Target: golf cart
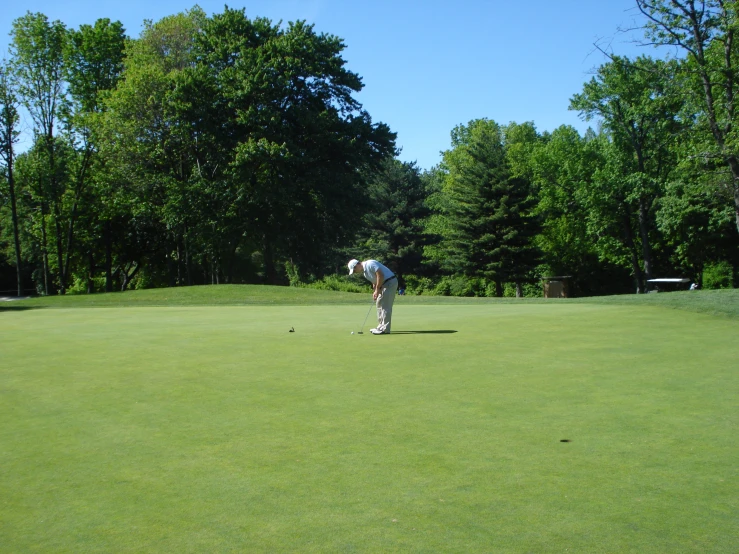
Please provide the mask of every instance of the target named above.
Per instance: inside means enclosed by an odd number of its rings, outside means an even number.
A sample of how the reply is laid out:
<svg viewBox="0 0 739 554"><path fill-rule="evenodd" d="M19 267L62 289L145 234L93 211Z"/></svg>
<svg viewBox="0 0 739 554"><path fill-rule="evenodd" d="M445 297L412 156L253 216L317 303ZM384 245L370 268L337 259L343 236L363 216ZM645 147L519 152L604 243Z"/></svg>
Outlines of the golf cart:
<svg viewBox="0 0 739 554"><path fill-rule="evenodd" d="M683 290L688 290L689 284L691 280L687 278L657 278L647 280L647 292L651 293L676 291Z"/></svg>

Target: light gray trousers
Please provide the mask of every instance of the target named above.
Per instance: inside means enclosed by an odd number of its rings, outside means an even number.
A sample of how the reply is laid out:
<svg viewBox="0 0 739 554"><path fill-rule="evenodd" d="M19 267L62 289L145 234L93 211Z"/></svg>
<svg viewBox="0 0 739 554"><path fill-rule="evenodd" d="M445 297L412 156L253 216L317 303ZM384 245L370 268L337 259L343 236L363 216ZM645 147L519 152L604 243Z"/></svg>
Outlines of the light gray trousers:
<svg viewBox="0 0 739 554"><path fill-rule="evenodd" d="M398 279L396 278L382 285L381 289L381 293L377 298L376 302L378 322L377 329L384 333L391 333L391 324L392 310L394 301L398 287Z"/></svg>

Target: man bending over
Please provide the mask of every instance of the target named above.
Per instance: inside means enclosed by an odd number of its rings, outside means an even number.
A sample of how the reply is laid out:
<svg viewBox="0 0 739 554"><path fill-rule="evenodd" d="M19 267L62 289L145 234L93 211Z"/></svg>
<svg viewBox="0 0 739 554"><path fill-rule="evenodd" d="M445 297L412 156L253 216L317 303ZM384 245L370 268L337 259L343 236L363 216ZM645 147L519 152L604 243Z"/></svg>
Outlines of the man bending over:
<svg viewBox="0 0 739 554"><path fill-rule="evenodd" d="M378 261L372 259L361 262L353 258L348 264L349 271L349 275L362 272L365 278L373 284L373 298L376 304L377 309L378 323L377 327L370 330L371 333L377 335L391 333L391 325L392 309L398 286L398 281L395 275L392 271Z"/></svg>

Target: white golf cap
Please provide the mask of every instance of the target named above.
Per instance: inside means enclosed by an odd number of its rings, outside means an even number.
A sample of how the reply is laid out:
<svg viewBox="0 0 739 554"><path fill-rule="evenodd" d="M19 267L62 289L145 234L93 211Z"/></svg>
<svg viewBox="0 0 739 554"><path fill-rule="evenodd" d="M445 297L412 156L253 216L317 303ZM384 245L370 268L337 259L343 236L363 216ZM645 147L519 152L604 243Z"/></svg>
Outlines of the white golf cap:
<svg viewBox="0 0 739 554"><path fill-rule="evenodd" d="M349 275L351 275L352 274L355 267L359 262L358 260L354 259L353 259L348 262Z"/></svg>

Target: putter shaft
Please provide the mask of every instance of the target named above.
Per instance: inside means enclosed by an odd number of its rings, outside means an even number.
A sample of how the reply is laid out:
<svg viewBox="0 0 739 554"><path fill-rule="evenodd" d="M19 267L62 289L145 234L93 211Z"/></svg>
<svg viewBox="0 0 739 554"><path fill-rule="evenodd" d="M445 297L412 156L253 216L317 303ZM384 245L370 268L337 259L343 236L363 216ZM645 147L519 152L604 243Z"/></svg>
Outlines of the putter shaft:
<svg viewBox="0 0 739 554"><path fill-rule="evenodd" d="M371 310L374 304L374 300L371 306L370 304L370 307L366 315L359 332L357 333L359 334L363 334L363 328L365 324Z"/></svg>

